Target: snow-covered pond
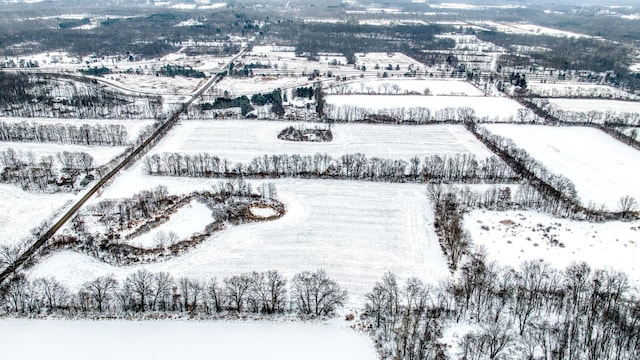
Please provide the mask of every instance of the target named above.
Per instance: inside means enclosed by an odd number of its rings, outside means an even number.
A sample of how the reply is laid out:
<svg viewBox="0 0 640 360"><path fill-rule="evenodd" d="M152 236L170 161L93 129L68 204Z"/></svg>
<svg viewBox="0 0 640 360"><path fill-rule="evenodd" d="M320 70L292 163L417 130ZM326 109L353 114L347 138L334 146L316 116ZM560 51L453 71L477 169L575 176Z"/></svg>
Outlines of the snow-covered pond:
<svg viewBox="0 0 640 360"><path fill-rule="evenodd" d="M3 359L90 359L94 360L109 359L181 359L196 358L255 360L276 359L280 360L299 359L311 360L316 359L375 360L377 356L372 342L367 336L346 328L347 322L335 320L327 324L253 321L242 322L228 321L155 321L21 320L0 320L0 346Z"/></svg>

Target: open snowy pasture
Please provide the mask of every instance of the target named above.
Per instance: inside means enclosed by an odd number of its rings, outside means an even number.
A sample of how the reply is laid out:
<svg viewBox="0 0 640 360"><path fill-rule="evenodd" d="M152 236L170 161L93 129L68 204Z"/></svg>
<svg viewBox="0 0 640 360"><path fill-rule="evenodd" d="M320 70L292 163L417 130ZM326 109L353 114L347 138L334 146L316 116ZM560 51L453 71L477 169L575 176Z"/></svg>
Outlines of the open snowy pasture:
<svg viewBox="0 0 640 360"><path fill-rule="evenodd" d="M402 53L392 53L372 52L370 53L355 53L356 61L356 66L360 66L364 65L368 69L373 69L375 65L379 65L381 70L390 64L395 68L398 64L403 71L407 70L408 66L412 65L417 68L423 65L414 59Z"/></svg>
<svg viewBox="0 0 640 360"><path fill-rule="evenodd" d="M52 217L69 201L74 200L74 195L69 193L45 194L36 194L23 191L18 186L7 184L0 184L0 230L0 245L11 245L19 243L21 240L30 235L30 230L39 225L44 221Z"/></svg>
<svg viewBox="0 0 640 360"><path fill-rule="evenodd" d="M170 77L152 75L154 74L141 75L120 73L110 74L104 76L105 82L112 83L118 87L138 92L157 95L177 95L175 94L187 95L195 91L200 84L207 79L199 78L193 78L180 76Z"/></svg>
<svg viewBox="0 0 640 360"><path fill-rule="evenodd" d="M3 142L0 142L0 151L5 151L10 148L25 155L34 154L36 161L42 157L52 155L55 160L57 154L65 151L70 152L85 152L92 156L94 160L94 168L106 164L114 158L124 152L126 147L122 146L90 146L70 144L40 143L14 142ZM56 159L54 166L59 165Z"/></svg>
<svg viewBox="0 0 640 360"><path fill-rule="evenodd" d="M558 218L532 211L491 211L475 210L465 216L464 226L471 234L473 244L487 248L488 257L502 265L517 267L524 261L541 259L551 263L554 267L562 269L574 262L587 262L592 269L610 268L625 272L635 282L640 283L640 222L615 222L597 223L576 221Z"/></svg>
<svg viewBox="0 0 640 360"><path fill-rule="evenodd" d="M447 108L452 108L469 107L473 109L478 117L498 121L505 121L512 117L516 117L518 109L524 108L515 101L504 97L448 96L444 97L409 95L331 95L327 97L327 104L339 109L342 107L353 107L377 111L385 109L416 108L426 108L430 109L432 113Z"/></svg>
<svg viewBox="0 0 640 360"><path fill-rule="evenodd" d="M71 251L62 251L46 257L29 271L31 277L53 276L76 291L84 282L103 275L112 274L121 279L142 268L153 272L166 271L176 277L185 276L203 280L215 277L220 278L245 272L277 269L290 278L297 272L324 268L329 276L350 292L350 305L362 305L364 296L387 271L393 271L403 282L407 277L415 276L427 282L435 283L448 277L448 268L433 227L433 209L425 193L426 187L418 185L326 180L276 180L277 198L286 205L286 214L277 220L234 226L215 234L209 239L183 255L159 263L121 267L117 267L103 263L90 256ZM211 187L217 180L138 176L132 168L106 190L100 199L127 197L140 190L131 186L131 180L137 176L138 182L150 187L165 185L170 193L182 193ZM263 182L253 181L254 189Z"/></svg>
<svg viewBox="0 0 640 360"><path fill-rule="evenodd" d="M156 120L136 120L138 119L124 120L98 119L85 119L63 118L32 118L0 117L0 122L11 123L21 123L21 122L51 125L60 124L71 125L78 127L85 125L94 126L98 125L102 126L115 125L120 125L126 128L129 140L132 141L136 139L145 127L153 124Z"/></svg>
<svg viewBox="0 0 640 360"><path fill-rule="evenodd" d="M190 358L201 358L206 354L213 358L247 360L261 359L265 360L322 359L375 360L377 356L373 343L367 336L347 328L345 323L336 320L324 323L257 321L121 321L4 319L0 321L0 333L4 334L0 343L4 358L34 359L39 358L109 360L123 358L165 359ZM40 340L38 346L34 346L31 342L34 337ZM109 343L116 346L104 346Z"/></svg>
<svg viewBox="0 0 640 360"><path fill-rule="evenodd" d="M597 129L585 127L558 127L526 125L490 124L485 127L493 133L514 140L517 146L525 150L554 174L562 174L568 178L574 183L579 197L584 205L592 203L598 206L602 204L611 211L619 211L619 201L621 197L628 195L640 200L640 190L637 181L640 176L640 152L618 141Z"/></svg>
<svg viewBox="0 0 640 360"><path fill-rule="evenodd" d="M415 93L429 95L483 96L483 92L476 88L466 81L454 80L449 81L445 80L409 79L377 79L379 80L359 81L352 82L343 86L338 85L328 88L329 93L338 94L377 94L396 95L408 93Z"/></svg>
<svg viewBox="0 0 640 360"><path fill-rule="evenodd" d="M248 78L236 78L226 77L215 87L209 92L218 97L222 97L226 90L230 96L236 97L243 95L251 96L256 93L266 93L278 89L286 89L298 87L306 87L313 86L314 82L309 80L307 76L256 76Z"/></svg>
<svg viewBox="0 0 640 360"><path fill-rule="evenodd" d="M307 75L318 69L321 73L330 70L339 69L341 66L350 69L354 67L351 65L347 65L347 58L342 54L319 53L317 57L317 61L312 61L303 56L296 56L295 47L262 45L260 46L254 46L251 51L242 57L243 62L249 64L249 63L265 65L269 68L258 68L254 69L254 74L272 74L276 73L280 74L299 75L303 70Z"/></svg>
<svg viewBox="0 0 640 360"><path fill-rule="evenodd" d="M493 28L499 32L528 35L543 35L556 37L573 38L592 38L593 36L566 31L525 23L499 23L491 21L484 21L477 23L483 26Z"/></svg>
<svg viewBox="0 0 640 360"><path fill-rule="evenodd" d="M369 157L409 160L416 155L420 158L433 155L450 155L470 153L476 155L480 160L489 157L493 154L461 125L441 125L409 126L362 124L335 124L330 127L334 137L331 142L295 142L278 139L277 134L288 126L312 128L316 126L323 128L324 124L314 123L238 120L215 120L211 121L191 120L182 122L153 149L151 153L177 152L190 153L210 153L233 162L249 162L253 159L264 155L291 154L314 155L318 153L339 157L345 154L362 153Z"/></svg>
<svg viewBox="0 0 640 360"><path fill-rule="evenodd" d="M621 99L637 99L637 96L610 86L593 84L577 83L541 83L531 82L526 85L528 90L537 95L548 97L593 97Z"/></svg>
<svg viewBox="0 0 640 360"><path fill-rule="evenodd" d="M591 111L619 113L640 113L640 102L627 101L609 100L579 99L549 99L550 104L556 106L565 111L578 112L587 112Z"/></svg>

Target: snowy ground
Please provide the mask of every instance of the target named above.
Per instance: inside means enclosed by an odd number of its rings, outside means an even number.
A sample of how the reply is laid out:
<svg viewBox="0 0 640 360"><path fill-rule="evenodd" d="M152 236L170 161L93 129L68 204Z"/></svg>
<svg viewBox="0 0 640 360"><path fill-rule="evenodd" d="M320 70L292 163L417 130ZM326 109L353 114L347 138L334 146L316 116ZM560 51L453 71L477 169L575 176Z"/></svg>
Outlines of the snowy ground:
<svg viewBox="0 0 640 360"><path fill-rule="evenodd" d="M43 221L51 217L68 201L73 199L74 195L69 193L49 194L34 194L22 191L18 186L7 184L0 184L0 230L0 245L10 245L15 244L30 234L30 229L38 225Z"/></svg>
<svg viewBox="0 0 640 360"><path fill-rule="evenodd" d="M307 76L285 76L281 77L269 76L255 76L251 78L235 78L225 77L214 89L209 91L215 95L220 97L224 95L224 91L228 91L229 95L235 97L243 95L251 96L256 93L265 93L270 92L278 88L283 89L298 87L306 87L313 86L314 81L310 81Z"/></svg>
<svg viewBox="0 0 640 360"><path fill-rule="evenodd" d="M477 97L459 96L437 97L432 96L404 95L331 95L326 97L328 104L336 106L353 106L367 109L376 110L396 108L430 108L432 112L446 108L450 108L469 107L473 109L478 117L487 117L500 121L504 121L510 117L515 117L517 114L517 110L523 107L515 101L504 97Z"/></svg>
<svg viewBox="0 0 640 360"><path fill-rule="evenodd" d="M66 124L77 126L88 125L92 126L99 125L103 126L114 125L121 125L125 127L130 141L136 139L145 126L152 125L156 120L122 120L100 119L77 119L55 118L26 118L4 117L0 117L0 121L8 123L17 123L22 122L42 124Z"/></svg>
<svg viewBox="0 0 640 360"><path fill-rule="evenodd" d="M618 141L597 129L584 127L558 127L527 125L492 124L485 126L493 133L514 140L517 146L524 149L549 169L553 174L561 174L569 178L575 185L579 197L584 205L588 205L591 201L598 205L603 204L610 210L619 210L618 200L628 194L640 200L640 190L637 181L640 176L640 152Z"/></svg>
<svg viewBox="0 0 640 360"><path fill-rule="evenodd" d="M287 213L277 220L236 226L213 235L210 239L183 255L163 262L119 268L101 262L89 256L70 251L62 251L47 257L29 271L31 277L53 276L76 291L84 282L103 275L112 274L121 279L141 268L155 272L167 271L176 277L186 276L204 280L215 276L219 278L243 272L277 269L289 278L301 271L324 268L328 275L349 291L349 303L354 306L363 305L364 296L387 271L395 272L401 281L413 275L427 282L435 283L448 277L448 269L433 228L433 210L425 194L425 186L410 184L396 184L322 180L274 180L279 198L286 205ZM141 189L131 187L132 183L143 183L148 187L164 184L170 193L180 193L209 188L218 181L212 180L139 176L134 168L119 177L103 194L101 198L117 198L130 196ZM254 188L262 183L255 181Z"/></svg>
<svg viewBox="0 0 640 360"><path fill-rule="evenodd" d="M35 359L39 358L108 360L122 358L156 359L201 358L208 354L212 358L247 360L262 359L266 360L315 359L373 360L378 358L372 342L367 336L347 328L348 323L336 320L324 323L245 321L119 321L0 319L0 331L3 335L0 341L3 358ZM32 346L33 339L38 339L38 346Z"/></svg>
<svg viewBox="0 0 640 360"><path fill-rule="evenodd" d="M549 102L565 111L580 112L597 111L602 112L606 112L608 111L616 113L640 113L640 102L608 100L580 99L549 99Z"/></svg>
<svg viewBox="0 0 640 360"><path fill-rule="evenodd" d="M353 82L346 85L344 89L338 85L332 88L334 94L347 93L364 93L387 94L402 94L406 92L417 92L423 95L428 88L428 94L433 95L453 95L476 96L484 96L483 92L476 88L466 81L454 80L449 81L445 80L432 80L422 79L418 80L412 79L378 79L376 80Z"/></svg>
<svg viewBox="0 0 640 360"><path fill-rule="evenodd" d="M442 125L408 126L364 124L332 124L333 142L295 142L277 139L278 133L287 127L305 125L309 128L316 126L322 127L325 125L314 123L257 121L247 120L220 120L206 121L183 121L154 148L151 153L175 152L196 153L207 152L234 162L250 162L253 158L268 154L297 154L312 155L320 153L336 156L352 153L362 153L366 156L408 160L414 156L449 155L468 153L474 154L481 160L493 154L461 125Z"/></svg>
<svg viewBox="0 0 640 360"><path fill-rule="evenodd" d="M558 37L577 38L593 38L593 36L566 31L546 27L525 23L499 23L491 21L481 21L479 22L473 22L477 25L480 25L486 27L494 28L498 31L508 33L528 35L542 35Z"/></svg>
<svg viewBox="0 0 640 360"><path fill-rule="evenodd" d="M584 222L555 218L549 215L530 211L510 211L502 212L477 210L465 215L464 226L471 234L474 245L485 246L489 259L494 260L503 265L518 267L523 261L543 259L561 270L573 262L586 261L592 269L612 268L624 272L638 284L640 280L640 243L638 239L640 232L640 222L618 222L596 223ZM483 229L485 225L489 230Z"/></svg>
<svg viewBox="0 0 640 360"><path fill-rule="evenodd" d="M125 74L119 73L117 74L109 74L102 77L107 81L112 82L127 89L151 94L164 95L187 95L195 91L202 82L208 80L201 78L194 78L179 76L171 77L151 75L145 75Z"/></svg>
<svg viewBox="0 0 640 360"><path fill-rule="evenodd" d="M401 53L384 53L373 52L369 53L355 53L357 66L365 65L369 69L374 69L375 65L379 65L382 72L387 65L391 64L395 70L396 65L400 66L402 71L406 71L409 65L412 65L417 68L424 65L414 59Z"/></svg>

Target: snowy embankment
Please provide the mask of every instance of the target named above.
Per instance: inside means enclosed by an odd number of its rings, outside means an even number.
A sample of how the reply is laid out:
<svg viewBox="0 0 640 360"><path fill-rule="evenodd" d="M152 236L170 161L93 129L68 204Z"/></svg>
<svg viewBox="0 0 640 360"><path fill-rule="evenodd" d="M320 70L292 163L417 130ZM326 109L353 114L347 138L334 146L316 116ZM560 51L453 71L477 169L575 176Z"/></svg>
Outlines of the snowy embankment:
<svg viewBox="0 0 640 360"><path fill-rule="evenodd" d="M345 327L345 323L334 321L326 323L298 323L251 321L140 321L40 320L6 319L0 321L0 331L3 335L1 341L3 358L34 359L38 358L111 360L121 358L166 359L189 358L201 358L207 354L212 358L245 360L264 359L283 360L304 358L308 360L319 359L377 360L377 355L370 338ZM33 339L38 339L38 346L32 346Z"/></svg>
<svg viewBox="0 0 640 360"><path fill-rule="evenodd" d="M117 267L102 263L87 255L66 251L56 253L44 259L29 271L31 278L52 276L76 291L83 283L103 275L114 274L119 280L142 268L153 272L166 271L177 277L185 276L197 279L220 278L245 272L277 269L290 278L297 272L324 268L329 276L350 292L349 303L357 307L364 302L364 296L387 271L395 272L402 281L414 275L425 281L435 283L449 277L448 268L433 228L432 206L427 199L424 186L409 184L390 184L347 181L313 180L279 180L274 182L278 192L278 197L285 205L288 213L274 221L236 226L215 234L202 244L181 256L160 263L123 267ZM138 190L130 186L134 178L150 187L165 184L170 193L183 193L208 187L218 182L211 180L137 176L134 168L121 176L103 193L103 198L117 198L130 196ZM254 182L255 189L261 182Z"/></svg>
<svg viewBox="0 0 640 360"><path fill-rule="evenodd" d="M564 269L573 262L587 262L592 269L601 269L610 268L624 272L636 283L640 285L640 245L638 239L640 232L640 222L620 222L594 223L556 218L552 216L531 211L507 211L503 212L475 210L464 217L464 226L471 234L474 245L486 247L489 260L495 260L498 264L518 268L523 261L541 259L551 264L558 269Z"/></svg>
<svg viewBox="0 0 640 360"><path fill-rule="evenodd" d="M181 122L175 131L166 136L152 151L149 155L167 152L179 152L192 154L208 153L233 162L247 163L256 157L267 155L289 154L312 155L319 153L339 157L345 154L362 153L368 157L376 157L409 161L414 156L421 158L434 155L474 154L479 159L485 159L493 155L485 146L476 139L461 125L434 125L409 127L405 126L362 124L336 124L331 126L333 137L332 142L294 142L278 139L277 135L288 126L299 126L324 128L325 123L273 122L242 120L203 121L194 120Z"/></svg>
<svg viewBox="0 0 640 360"><path fill-rule="evenodd" d="M519 147L524 149L534 158L539 161L553 173L564 175L574 183L579 198L584 206L592 203L597 206L604 205L608 210L615 211L619 210L619 198L629 195L640 200L640 189L636 183L640 176L640 152L631 147L620 142L601 131L593 128L583 127L558 127L527 125L492 124L485 126L488 130L497 135L512 139Z"/></svg>

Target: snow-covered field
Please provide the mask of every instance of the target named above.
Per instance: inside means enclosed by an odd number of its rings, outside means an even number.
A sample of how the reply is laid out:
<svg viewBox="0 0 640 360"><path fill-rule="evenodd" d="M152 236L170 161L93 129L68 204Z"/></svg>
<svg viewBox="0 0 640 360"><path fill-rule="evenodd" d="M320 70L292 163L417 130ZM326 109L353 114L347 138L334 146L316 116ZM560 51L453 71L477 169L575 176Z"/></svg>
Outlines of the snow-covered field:
<svg viewBox="0 0 640 360"><path fill-rule="evenodd" d="M475 24L496 29L498 31L508 33L528 35L542 35L558 37L575 38L592 38L593 36L566 31L525 23L499 23L491 21L483 21L479 22L475 22Z"/></svg>
<svg viewBox="0 0 640 360"><path fill-rule="evenodd" d="M152 125L156 120L128 120L94 119L43 118L26 118L4 117L0 117L0 122L13 123L23 122L41 124L61 124L78 126L87 125L93 126L98 125L104 126L113 125L121 125L125 127L130 141L136 139L145 126Z"/></svg>
<svg viewBox="0 0 640 360"><path fill-rule="evenodd" d="M618 202L621 197L628 195L640 200L640 189L637 182L640 177L640 152L618 141L597 129L584 127L559 127L523 125L493 124L485 126L493 133L514 140L517 146L525 150L549 169L552 173L564 175L574 183L579 197L585 206L592 202L598 205L603 204L610 210L619 210Z"/></svg>
<svg viewBox="0 0 640 360"><path fill-rule="evenodd" d="M254 74L269 73L275 73L295 75L300 75L303 70L308 75L314 70L319 70L321 73L331 69L339 69L340 65L349 69L353 69L352 65L347 65L347 59L341 54L318 54L317 61L313 61L301 56L296 56L295 48L283 46L262 45L260 46L254 46L250 52L242 57L244 63L252 63L272 66L263 70L262 68L254 69Z"/></svg>
<svg viewBox="0 0 640 360"><path fill-rule="evenodd" d="M39 225L43 221L51 217L68 201L73 199L74 195L69 193L49 194L34 194L25 192L16 186L8 184L0 184L0 230L0 245L9 245L16 244L29 235L32 228Z"/></svg>
<svg viewBox="0 0 640 360"><path fill-rule="evenodd" d="M402 80L379 79L377 80L354 82L345 85L344 87L336 86L330 89L334 94L347 93L360 93L391 94L402 94L408 92L418 92L419 94L440 95L484 96L483 92L466 81L454 80L449 81L445 80L410 79Z"/></svg>
<svg viewBox="0 0 640 360"><path fill-rule="evenodd" d="M401 53L387 53L371 52L369 53L356 53L356 65L359 66L365 65L369 70L374 69L375 65L379 65L382 72L387 65L391 64L395 71L395 66L399 65L402 71L406 71L408 66L412 65L416 68L423 65L414 59Z"/></svg>
<svg viewBox="0 0 640 360"><path fill-rule="evenodd" d="M610 86L593 84L579 83L566 83L566 82L551 84L553 83L541 83L531 82L527 84L527 89L533 93L541 96L550 97L581 96L613 98L633 99L637 98L637 96L615 88Z"/></svg>
<svg viewBox="0 0 640 360"><path fill-rule="evenodd" d="M609 100L579 99L549 99L549 102L565 111L580 112L598 111L601 112L626 113L640 113L640 102Z"/></svg>
<svg viewBox="0 0 640 360"><path fill-rule="evenodd" d="M325 124L292 122L277 122L242 120L223 120L203 121L195 120L182 122L153 149L151 153L175 152L194 153L207 152L234 162L250 162L253 158L268 154L294 154L313 155L320 152L335 156L353 153L362 153L366 156L408 160L414 156L423 157L433 155L449 155L465 153L475 154L478 158L483 159L493 154L461 125L396 126L392 125L358 124L332 124L333 142L295 142L277 139L278 133L289 126L323 127Z"/></svg>
<svg viewBox="0 0 640 360"><path fill-rule="evenodd" d="M275 76L255 76L252 78L235 78L225 77L211 92L218 96L222 96L225 90L232 96L238 96L245 95L250 96L256 93L265 93L270 92L278 88L284 89L296 87L306 87L313 86L313 81L308 80L308 77L294 76L275 77Z"/></svg>
<svg viewBox="0 0 640 360"><path fill-rule="evenodd" d="M326 180L274 180L279 198L286 205L287 213L277 220L236 226L215 234L208 240L181 256L160 263L123 267L117 267L102 263L90 256L70 251L59 252L45 258L29 271L31 277L54 277L76 290L85 282L103 275L112 274L121 279L143 267L153 272L166 271L177 277L184 276L201 279L234 275L243 272L277 269L290 278L297 272L324 268L328 275L349 291L351 305L358 306L364 302L364 296L387 271L393 271L402 281L411 275L432 283L448 278L449 272L433 227L433 211L425 193L425 187L413 184L397 184ZM180 193L209 188L216 180L140 176L136 166L120 176L105 191L101 198L116 198L127 197L140 190L130 184L144 184L148 187L164 184L170 193ZM262 184L256 180L254 188Z"/></svg>
<svg viewBox="0 0 640 360"><path fill-rule="evenodd" d="M474 244L486 247L489 260L494 260L503 265L518 267L523 261L543 259L561 270L573 262L586 261L592 269L612 268L624 272L635 282L640 282L640 243L638 239L640 232L640 222L618 222L594 223L555 218L549 215L530 211L508 211L504 212L475 210L466 215L464 221L464 227L471 233Z"/></svg>
<svg viewBox="0 0 640 360"><path fill-rule="evenodd" d="M429 96L407 95L398 96L394 95L331 95L326 97L328 104L336 106L353 106L367 109L376 110L399 108L429 108L433 112L447 108L469 107L473 109L478 117L486 117L503 121L509 118L517 116L517 111L523 107L515 101L504 97L477 97L459 96L437 97Z"/></svg>
<svg viewBox="0 0 640 360"><path fill-rule="evenodd" d="M3 335L0 344L3 358L37 359L44 358L73 360L78 359L110 360L115 359L150 359L207 358L250 360L328 359L369 360L378 359L372 342L368 337L348 328L348 323L336 320L324 323L248 321L133 321L47 320L5 319L0 321L0 331ZM34 338L38 340L38 346L33 345Z"/></svg>
<svg viewBox="0 0 640 360"><path fill-rule="evenodd" d="M151 75L145 75L125 74L120 73L116 74L110 74L103 77L107 82L112 82L126 89L152 94L163 95L173 95L178 94L187 95L195 91L200 84L207 79L197 78L192 78L180 76L171 77Z"/></svg>

